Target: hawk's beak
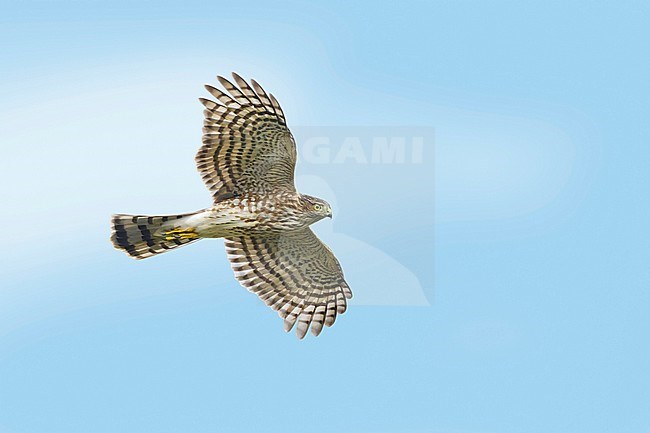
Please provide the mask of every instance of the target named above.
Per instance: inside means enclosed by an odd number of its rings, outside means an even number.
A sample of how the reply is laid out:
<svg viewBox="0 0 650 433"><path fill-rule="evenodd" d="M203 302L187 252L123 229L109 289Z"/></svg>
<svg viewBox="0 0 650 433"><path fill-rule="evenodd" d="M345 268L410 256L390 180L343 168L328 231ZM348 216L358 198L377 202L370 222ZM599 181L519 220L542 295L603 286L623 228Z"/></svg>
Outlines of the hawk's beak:
<svg viewBox="0 0 650 433"><path fill-rule="evenodd" d="M327 215L327 217L331 219L332 217L332 212L331 209Z"/></svg>

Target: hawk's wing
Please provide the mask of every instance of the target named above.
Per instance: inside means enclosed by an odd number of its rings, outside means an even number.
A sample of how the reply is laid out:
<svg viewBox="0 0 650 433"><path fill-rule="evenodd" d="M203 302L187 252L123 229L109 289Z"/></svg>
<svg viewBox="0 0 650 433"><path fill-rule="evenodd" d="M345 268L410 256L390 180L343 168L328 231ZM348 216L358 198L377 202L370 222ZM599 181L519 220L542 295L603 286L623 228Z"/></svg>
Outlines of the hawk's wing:
<svg viewBox="0 0 650 433"><path fill-rule="evenodd" d="M296 331L298 338L303 338L311 323L311 331L315 336L321 332L323 325L330 326L334 323L337 315L345 312L347 305L346 298L352 298L352 293L344 278L338 261L326 245L307 227L301 230L288 232L270 237L240 237L226 239L225 244L227 253L236 277L241 285L257 295L284 319L285 331L289 332L297 321Z"/></svg>
<svg viewBox="0 0 650 433"><path fill-rule="evenodd" d="M253 79L250 85L238 75L233 72L233 77L239 88L221 76L217 78L229 94L207 84L206 89L216 98L216 102L202 98L200 100L206 108L204 112L203 145L199 150L195 159L202 178L211 192L215 201L238 195L244 192L255 192L261 194L280 189L295 190L294 181L294 171L296 160L296 148L294 140L287 126L283 112L274 96L266 93Z"/></svg>

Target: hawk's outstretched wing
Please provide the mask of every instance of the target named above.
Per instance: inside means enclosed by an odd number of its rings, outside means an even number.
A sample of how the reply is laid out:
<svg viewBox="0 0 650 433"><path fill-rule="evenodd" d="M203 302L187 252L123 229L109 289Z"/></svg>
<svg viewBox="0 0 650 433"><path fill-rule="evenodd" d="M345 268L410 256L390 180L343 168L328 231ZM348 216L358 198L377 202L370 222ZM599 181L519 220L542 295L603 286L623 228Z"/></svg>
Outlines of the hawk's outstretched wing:
<svg viewBox="0 0 650 433"><path fill-rule="evenodd" d="M294 191L294 171L296 160L296 148L294 140L287 126L283 111L274 96L266 93L253 79L250 85L238 75L233 72L233 77L238 87L221 76L217 78L229 94L207 84L206 89L215 97L216 101L200 98L206 108L204 112L203 145L199 150L195 159L202 178L211 192L215 201L238 195L244 192L253 192L262 194L283 189Z"/></svg>
<svg viewBox="0 0 650 433"><path fill-rule="evenodd" d="M297 320L296 331L298 338L303 338L311 324L311 330L314 335L320 335L323 325L330 326L334 323L337 315L346 311L348 299L352 297L352 293L344 278L338 261L326 245L308 228L263 238L241 237L226 239L225 244L227 253L236 277L241 285L257 295L284 319L285 331L289 332Z"/></svg>

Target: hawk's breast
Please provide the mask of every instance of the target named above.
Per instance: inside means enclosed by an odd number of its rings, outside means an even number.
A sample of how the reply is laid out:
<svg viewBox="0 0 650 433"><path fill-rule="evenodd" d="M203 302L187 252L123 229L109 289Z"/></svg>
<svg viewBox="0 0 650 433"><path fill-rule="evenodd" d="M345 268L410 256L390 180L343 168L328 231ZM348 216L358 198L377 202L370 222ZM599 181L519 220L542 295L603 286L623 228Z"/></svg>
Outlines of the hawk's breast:
<svg viewBox="0 0 650 433"><path fill-rule="evenodd" d="M291 194L281 193L262 196L255 195L241 196L227 199L217 203L211 208L197 215L194 221L198 234L204 237L226 237L236 235L246 235L283 232L284 231L300 229L306 225L301 217L301 209L298 199Z"/></svg>

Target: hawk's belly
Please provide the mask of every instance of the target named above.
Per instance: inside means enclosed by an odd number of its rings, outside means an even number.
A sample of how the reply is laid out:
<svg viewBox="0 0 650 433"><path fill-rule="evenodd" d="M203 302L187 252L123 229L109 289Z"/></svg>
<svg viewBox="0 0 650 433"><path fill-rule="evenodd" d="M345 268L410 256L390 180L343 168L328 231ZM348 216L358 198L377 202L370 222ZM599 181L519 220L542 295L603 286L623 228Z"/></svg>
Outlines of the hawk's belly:
<svg viewBox="0 0 650 433"><path fill-rule="evenodd" d="M261 235L299 229L306 225L288 209L280 209L267 207L243 206L237 205L227 202L222 202L209 209L191 216L182 222L186 227L191 228L200 236L206 238L219 238L246 235Z"/></svg>

